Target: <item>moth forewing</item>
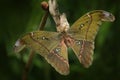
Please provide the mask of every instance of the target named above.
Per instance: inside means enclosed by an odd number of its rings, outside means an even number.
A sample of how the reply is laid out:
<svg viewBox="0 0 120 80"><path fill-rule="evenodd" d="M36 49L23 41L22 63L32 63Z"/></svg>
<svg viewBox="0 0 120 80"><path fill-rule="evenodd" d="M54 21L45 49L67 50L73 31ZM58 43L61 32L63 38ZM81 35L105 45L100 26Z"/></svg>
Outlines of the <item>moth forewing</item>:
<svg viewBox="0 0 120 80"><path fill-rule="evenodd" d="M28 33L27 34L20 38L21 39L17 41L16 44L17 46L19 42L19 46L16 47L16 51L17 49L18 48L22 46L20 45L26 45L26 47L27 47L38 53L43 56L44 56L50 53L51 50L55 48L53 47L55 47L59 44L60 40L59 37L59 33L55 32L40 31L36 31Z"/></svg>

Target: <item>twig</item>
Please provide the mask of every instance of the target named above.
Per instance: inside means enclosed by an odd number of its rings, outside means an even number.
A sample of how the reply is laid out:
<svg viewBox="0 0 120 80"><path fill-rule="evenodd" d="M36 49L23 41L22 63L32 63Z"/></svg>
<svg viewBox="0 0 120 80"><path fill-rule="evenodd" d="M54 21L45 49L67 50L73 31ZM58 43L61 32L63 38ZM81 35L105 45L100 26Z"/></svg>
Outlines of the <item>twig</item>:
<svg viewBox="0 0 120 80"><path fill-rule="evenodd" d="M47 20L47 16L48 18L49 11L46 11L45 15L42 17L42 20L39 26L39 30L43 30L46 22Z"/></svg>
<svg viewBox="0 0 120 80"><path fill-rule="evenodd" d="M39 26L39 30L43 30L48 17L49 11L48 7L49 7L47 2L43 1L41 4L41 6L45 12L44 16L43 16Z"/></svg>
<svg viewBox="0 0 120 80"><path fill-rule="evenodd" d="M32 60L34 56L34 51L32 50L31 49L28 61L25 66L25 68L23 72L22 80L27 80L27 74L29 71L30 66L32 62Z"/></svg>
<svg viewBox="0 0 120 80"><path fill-rule="evenodd" d="M61 25L60 24L60 14L56 0L49 0L49 11L53 18L57 26Z"/></svg>
<svg viewBox="0 0 120 80"><path fill-rule="evenodd" d="M49 0L49 11L53 18L56 24L57 31L60 32L67 31L69 28L69 24L66 17L65 13L60 14L56 0Z"/></svg>

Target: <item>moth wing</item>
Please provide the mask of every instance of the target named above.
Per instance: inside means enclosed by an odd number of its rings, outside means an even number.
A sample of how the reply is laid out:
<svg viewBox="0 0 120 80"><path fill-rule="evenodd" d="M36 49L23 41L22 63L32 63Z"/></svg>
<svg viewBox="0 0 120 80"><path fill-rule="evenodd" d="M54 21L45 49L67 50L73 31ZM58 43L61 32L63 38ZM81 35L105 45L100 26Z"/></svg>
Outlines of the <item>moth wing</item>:
<svg viewBox="0 0 120 80"><path fill-rule="evenodd" d="M27 47L38 53L43 56L45 56L49 54L51 50L52 51L60 42L59 35L59 33L55 32L40 31L39 31L34 31L36 32L33 32L26 34L16 42L15 47L15 52L19 52L21 49L22 48L26 46Z"/></svg>
<svg viewBox="0 0 120 80"><path fill-rule="evenodd" d="M68 57L67 48L64 42L61 42L60 35L59 33L55 32L39 31L34 31L36 32L32 32L27 34L21 38L16 42L15 47L16 52L21 51L19 50L23 50L21 49L26 46L27 47L33 50L38 53L46 59L48 63L49 63L53 66L52 67L56 68L54 69L60 73L60 74L65 75L69 74L69 70Z"/></svg>
<svg viewBox="0 0 120 80"><path fill-rule="evenodd" d="M99 28L103 21L109 21L111 22L115 20L114 16L110 13L102 10L94 10L96 11L92 11L84 15L73 24L68 32L69 32L72 37L75 41L74 46L73 44L72 48L79 60L85 67L89 67L91 64L93 59L92 58L94 47L94 40L98 31Z"/></svg>

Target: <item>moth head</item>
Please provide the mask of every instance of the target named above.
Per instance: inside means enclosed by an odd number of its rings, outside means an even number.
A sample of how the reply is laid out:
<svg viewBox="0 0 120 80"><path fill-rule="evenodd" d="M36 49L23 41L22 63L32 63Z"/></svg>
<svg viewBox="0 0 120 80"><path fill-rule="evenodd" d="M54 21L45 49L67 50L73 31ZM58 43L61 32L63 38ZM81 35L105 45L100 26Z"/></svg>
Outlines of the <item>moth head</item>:
<svg viewBox="0 0 120 80"><path fill-rule="evenodd" d="M15 53L19 53L24 47L25 49L25 45L21 39L18 39L15 44L14 47L14 49Z"/></svg>

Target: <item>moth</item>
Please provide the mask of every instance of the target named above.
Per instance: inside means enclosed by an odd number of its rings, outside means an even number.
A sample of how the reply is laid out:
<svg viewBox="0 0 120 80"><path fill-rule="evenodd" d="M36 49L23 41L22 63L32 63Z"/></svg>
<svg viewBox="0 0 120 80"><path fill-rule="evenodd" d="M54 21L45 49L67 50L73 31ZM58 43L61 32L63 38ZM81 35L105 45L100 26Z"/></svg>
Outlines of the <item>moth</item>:
<svg viewBox="0 0 120 80"><path fill-rule="evenodd" d="M82 65L87 68L92 64L93 59L94 43L95 38L99 28L102 23L102 22L106 21L113 22L115 19L115 17L110 13L106 11L102 10L96 10L89 12L84 15L75 22L68 30L64 30L60 32L56 32L42 31L35 31L25 34L24 36L17 40L17 41L15 44L15 50L16 52L20 52L24 47L27 47L33 50L45 58L45 59L51 66L55 68L56 71L63 75L68 75L69 73L69 64L67 48L70 47L74 52L77 57Z"/></svg>

